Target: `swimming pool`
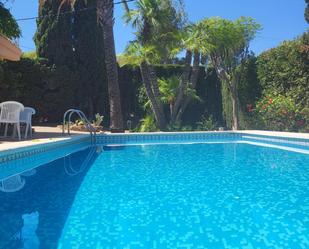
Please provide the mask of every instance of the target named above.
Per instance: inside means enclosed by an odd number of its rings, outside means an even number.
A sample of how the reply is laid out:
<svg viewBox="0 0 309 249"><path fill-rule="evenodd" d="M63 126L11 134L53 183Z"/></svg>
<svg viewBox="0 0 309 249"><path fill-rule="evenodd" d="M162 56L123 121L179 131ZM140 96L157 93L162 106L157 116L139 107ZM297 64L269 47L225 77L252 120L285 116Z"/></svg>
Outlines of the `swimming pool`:
<svg viewBox="0 0 309 249"><path fill-rule="evenodd" d="M7 181L6 190L11 190L15 187L18 191L0 191L0 248L189 248L309 248L309 150L307 146L308 141L291 139L254 136L245 138L240 134L208 135L202 134L188 135L183 134L158 139L157 134L146 137L130 136L99 137L97 145L91 145L85 141L39 154L5 162L0 177L2 181Z"/></svg>

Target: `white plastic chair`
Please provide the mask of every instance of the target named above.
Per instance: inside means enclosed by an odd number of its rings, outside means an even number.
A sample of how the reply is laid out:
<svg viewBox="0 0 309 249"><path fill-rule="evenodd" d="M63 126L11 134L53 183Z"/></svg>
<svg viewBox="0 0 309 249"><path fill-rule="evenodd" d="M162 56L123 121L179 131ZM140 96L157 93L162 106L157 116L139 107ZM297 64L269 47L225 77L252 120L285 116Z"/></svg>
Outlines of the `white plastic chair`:
<svg viewBox="0 0 309 249"><path fill-rule="evenodd" d="M28 131L30 131L30 137L32 137L32 114L33 116L36 112L35 109L34 109L30 107L24 107L24 109L20 114L20 123L24 123L26 124L25 135L25 139L27 139Z"/></svg>
<svg viewBox="0 0 309 249"><path fill-rule="evenodd" d="M3 123L5 124L5 129L4 136L7 136L7 132L8 124L14 124L14 135L15 133L16 128L17 130L19 140L21 140L20 127L20 113L24 110L24 106L21 103L13 101L7 101L5 102L0 103L1 112L0 115L0 124Z"/></svg>
<svg viewBox="0 0 309 249"><path fill-rule="evenodd" d="M5 192L16 192L20 190L24 187L25 183L25 179L21 178L21 176L19 175L14 175L16 176L12 176L4 180L1 180L0 183L0 191Z"/></svg>

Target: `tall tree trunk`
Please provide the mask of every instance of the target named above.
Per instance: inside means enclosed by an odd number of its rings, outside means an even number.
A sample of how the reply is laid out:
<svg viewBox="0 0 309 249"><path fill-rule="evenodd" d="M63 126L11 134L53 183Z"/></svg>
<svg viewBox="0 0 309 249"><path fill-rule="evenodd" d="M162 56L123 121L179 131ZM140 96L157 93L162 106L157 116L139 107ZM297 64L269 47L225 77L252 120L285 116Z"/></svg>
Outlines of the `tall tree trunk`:
<svg viewBox="0 0 309 249"><path fill-rule="evenodd" d="M217 75L220 80L222 84L227 84L228 89L231 95L232 105L232 129L234 130L238 130L239 128L239 110L238 101L239 103L237 88L237 82L239 82L239 77L238 79L237 75L232 75L232 76L228 74L226 69L222 66L222 63L220 63L220 58L215 56L216 55L211 55L211 59L216 71Z"/></svg>
<svg viewBox="0 0 309 249"><path fill-rule="evenodd" d="M239 128L239 116L238 95L237 88L235 83L231 83L231 88L230 88L232 103L232 123L233 121L232 128L234 130L238 130Z"/></svg>
<svg viewBox="0 0 309 249"><path fill-rule="evenodd" d="M189 82L189 86L187 87L191 87L193 89L195 89L198 81L198 79L200 68L200 53L197 51L194 52L193 63L192 72L190 76ZM176 117L176 121L180 122L183 114L187 107L190 102L190 98L187 96L186 95L183 101L182 101Z"/></svg>
<svg viewBox="0 0 309 249"><path fill-rule="evenodd" d="M200 51L195 51L194 54L193 64L191 77L190 78L190 84L193 89L195 89L198 81L198 78L200 70L200 66L201 56L199 52Z"/></svg>
<svg viewBox="0 0 309 249"><path fill-rule="evenodd" d="M185 64L182 75L180 84L178 90L175 102L172 113L171 114L171 121L173 124L176 120L177 115L181 106L181 104L185 96L185 91L189 81L191 68L192 54L193 53L189 50L186 51L185 60Z"/></svg>
<svg viewBox="0 0 309 249"><path fill-rule="evenodd" d="M104 43L105 60L107 76L108 86L108 90L110 110L110 128L112 132L123 132L123 120L121 106L121 102L119 86L118 77L118 69L115 50L115 46L113 30L114 20L113 14L114 12L114 5L113 0L98 0L97 5L97 9L98 21L102 28Z"/></svg>
<svg viewBox="0 0 309 249"><path fill-rule="evenodd" d="M161 113L165 114L164 113L164 107L162 101L160 99L160 92L159 88L158 81L155 69L154 68L152 65L147 64L150 78L150 80L154 95Z"/></svg>
<svg viewBox="0 0 309 249"><path fill-rule="evenodd" d="M142 62L140 65L140 69L142 77L143 82L145 87L147 96L149 99L151 103L151 107L154 113L157 124L158 125L160 130L162 130L166 129L166 125L167 125L166 121L162 104L159 101L155 94L157 94L155 90L153 88L153 82L151 81L155 80L151 77L154 77L151 72L151 70L146 62Z"/></svg>
<svg viewBox="0 0 309 249"><path fill-rule="evenodd" d="M144 61L140 65L140 69L142 77L143 82L146 90L146 93L151 103L151 107L154 113L157 124L160 130L165 130L167 125L166 117L165 117L163 104L160 99L160 94L158 82L157 77L155 70L152 65L150 65ZM151 26L145 17L142 31L143 43L149 40ZM127 14L130 12L129 6L125 0L121 0L124 9Z"/></svg>

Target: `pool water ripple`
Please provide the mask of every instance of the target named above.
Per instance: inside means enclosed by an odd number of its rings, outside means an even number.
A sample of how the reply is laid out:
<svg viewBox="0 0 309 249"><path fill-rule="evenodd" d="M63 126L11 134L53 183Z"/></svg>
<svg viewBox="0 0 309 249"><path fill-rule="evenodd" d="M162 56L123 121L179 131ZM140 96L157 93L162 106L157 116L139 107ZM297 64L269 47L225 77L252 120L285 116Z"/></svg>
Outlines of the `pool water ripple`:
<svg viewBox="0 0 309 249"><path fill-rule="evenodd" d="M262 248L309 248L309 160L308 155L244 144L228 143L222 144L161 145L126 146L120 149L107 149L97 157L80 186L63 229L58 248Z"/></svg>

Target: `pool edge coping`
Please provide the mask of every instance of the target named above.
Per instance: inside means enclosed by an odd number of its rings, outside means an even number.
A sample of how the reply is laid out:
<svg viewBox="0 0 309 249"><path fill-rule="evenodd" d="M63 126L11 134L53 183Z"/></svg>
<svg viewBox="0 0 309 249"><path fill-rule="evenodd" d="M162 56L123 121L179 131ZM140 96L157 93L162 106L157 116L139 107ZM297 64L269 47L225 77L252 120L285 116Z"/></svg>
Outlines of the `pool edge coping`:
<svg viewBox="0 0 309 249"><path fill-rule="evenodd" d="M89 141L90 143L90 135L86 135L82 134L83 135L78 135L67 137L63 139L59 140L48 140L37 144L29 145L24 145L20 147L5 149L7 150L1 150L0 153L0 164L4 163L18 159L20 159L24 157L49 151L55 149L74 144Z"/></svg>
<svg viewBox="0 0 309 249"><path fill-rule="evenodd" d="M111 133L97 134L97 137L102 139L107 138L119 138L124 139L127 137L133 137L140 138L147 137L151 138L156 137L163 137L184 136L184 137L192 135L207 135L212 136L218 135L218 137L221 135L239 135L242 140L242 136L251 136L253 140L257 137L261 137L267 140L263 142L274 140L277 140L277 142L282 142L286 141L290 142L295 143L299 142L309 146L309 133L293 133L281 132L261 131L241 130L239 131L203 131L181 132L156 132L134 133ZM20 147L5 149L7 150L0 150L0 164L9 161L22 158L26 156L44 152L57 148L64 146L71 145L71 144L85 141L90 140L90 135L86 134L72 136L60 138L57 140L50 139L31 145L24 145Z"/></svg>

